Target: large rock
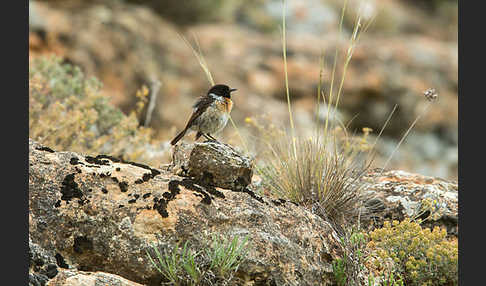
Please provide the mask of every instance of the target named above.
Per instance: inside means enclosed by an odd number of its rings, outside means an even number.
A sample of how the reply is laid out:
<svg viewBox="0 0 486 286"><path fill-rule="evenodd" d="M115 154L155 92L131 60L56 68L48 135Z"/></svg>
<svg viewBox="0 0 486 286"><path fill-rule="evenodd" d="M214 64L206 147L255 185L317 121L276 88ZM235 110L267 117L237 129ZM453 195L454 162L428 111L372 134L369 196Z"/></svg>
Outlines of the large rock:
<svg viewBox="0 0 486 286"><path fill-rule="evenodd" d="M135 283L117 275L101 272L89 272L73 270L62 270L55 278L49 281L46 285L49 286L103 286L107 285L112 286L143 286L143 284Z"/></svg>
<svg viewBox="0 0 486 286"><path fill-rule="evenodd" d="M32 241L29 235L29 286L39 286L44 285L50 279L54 278L58 274L59 270L58 266L65 267L63 261L59 260L57 255L54 250L49 251L32 242Z"/></svg>
<svg viewBox="0 0 486 286"><path fill-rule="evenodd" d="M458 186L456 182L447 181L442 179L424 176L401 171L391 171L383 172L376 170L368 174L364 178L367 184L363 192L365 198L363 202L363 222L365 226L382 226L384 220L402 220L406 218L428 218L423 224L430 227L437 226L446 228L448 235L458 236Z"/></svg>
<svg viewBox="0 0 486 286"><path fill-rule="evenodd" d="M252 191L251 185L238 191L207 186L192 179L178 176L164 170L159 170L137 163L120 161L115 158L101 155L92 157L69 152L57 152L29 140L29 231L32 242L57 257L69 271L61 269L57 280L87 279L92 281L103 274L91 274L90 278L78 271L111 273L137 283L149 285L159 285L162 277L151 265L145 254L151 243L163 248L188 239L194 248L201 249L208 246L212 234L235 236L249 235L252 246L246 261L240 265L237 276L255 285L329 285L332 280L332 261L342 253L337 235L329 223L303 208L284 200L272 200L259 196Z"/></svg>

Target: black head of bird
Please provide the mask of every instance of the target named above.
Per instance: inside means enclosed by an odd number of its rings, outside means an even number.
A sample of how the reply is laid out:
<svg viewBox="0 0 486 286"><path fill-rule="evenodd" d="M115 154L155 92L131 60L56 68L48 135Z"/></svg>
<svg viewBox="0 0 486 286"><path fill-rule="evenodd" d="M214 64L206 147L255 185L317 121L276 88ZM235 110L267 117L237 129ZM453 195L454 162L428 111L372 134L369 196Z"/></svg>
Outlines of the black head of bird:
<svg viewBox="0 0 486 286"><path fill-rule="evenodd" d="M231 92L233 92L237 90L238 89L230 88L229 86L222 84L216 84L210 88L207 94L209 95L211 94L215 94L213 95L229 98L231 98Z"/></svg>

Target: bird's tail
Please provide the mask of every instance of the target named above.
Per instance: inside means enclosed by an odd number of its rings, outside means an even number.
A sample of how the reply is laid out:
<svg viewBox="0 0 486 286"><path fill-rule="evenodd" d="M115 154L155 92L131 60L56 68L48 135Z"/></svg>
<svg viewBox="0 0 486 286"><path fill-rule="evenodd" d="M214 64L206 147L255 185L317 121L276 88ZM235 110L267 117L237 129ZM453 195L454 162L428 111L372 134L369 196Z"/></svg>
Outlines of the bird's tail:
<svg viewBox="0 0 486 286"><path fill-rule="evenodd" d="M185 134L187 130L187 128L183 130L170 142L172 144L170 145L175 145Z"/></svg>

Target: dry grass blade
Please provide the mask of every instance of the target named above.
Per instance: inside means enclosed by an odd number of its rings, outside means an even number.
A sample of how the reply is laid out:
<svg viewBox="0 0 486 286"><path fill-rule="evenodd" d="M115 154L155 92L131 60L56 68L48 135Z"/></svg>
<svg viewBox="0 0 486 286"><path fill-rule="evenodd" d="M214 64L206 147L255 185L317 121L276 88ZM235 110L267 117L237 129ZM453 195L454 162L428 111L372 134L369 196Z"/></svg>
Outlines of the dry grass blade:
<svg viewBox="0 0 486 286"><path fill-rule="evenodd" d="M380 174L382 174L395 154L405 139L421 117L425 114L432 103L432 101L429 101L423 109L421 113L419 113L419 114L412 123L401 138L399 142L396 146L391 154L388 158L386 162L385 162Z"/></svg>
<svg viewBox="0 0 486 286"><path fill-rule="evenodd" d="M201 51L199 43L196 36L193 34L194 39L198 48L196 52L196 50L190 43L182 34L178 33L178 34L181 38L191 49L195 57L196 57L208 80L211 85L214 85L215 83L212 76L207 63L204 58Z"/></svg>
<svg viewBox="0 0 486 286"><path fill-rule="evenodd" d="M285 84L286 92L286 96L288 108L291 131L292 137L291 137L293 149L294 149L294 156L296 156L295 130L290 100L289 86L288 81L287 63L286 50L286 18L285 14L286 6L286 2L287 1L283 0L282 11L282 46L284 66Z"/></svg>

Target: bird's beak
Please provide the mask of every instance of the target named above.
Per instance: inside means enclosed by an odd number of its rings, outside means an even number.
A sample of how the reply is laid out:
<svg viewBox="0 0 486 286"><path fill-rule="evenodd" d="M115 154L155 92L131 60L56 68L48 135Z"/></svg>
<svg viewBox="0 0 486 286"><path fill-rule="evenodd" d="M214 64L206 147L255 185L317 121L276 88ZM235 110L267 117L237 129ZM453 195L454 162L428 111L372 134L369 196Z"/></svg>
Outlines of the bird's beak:
<svg viewBox="0 0 486 286"><path fill-rule="evenodd" d="M230 93L236 91L238 89L233 88L231 90L230 88Z"/></svg>

